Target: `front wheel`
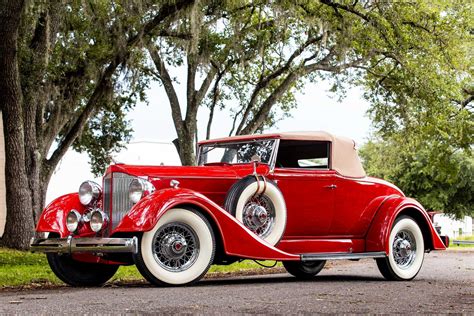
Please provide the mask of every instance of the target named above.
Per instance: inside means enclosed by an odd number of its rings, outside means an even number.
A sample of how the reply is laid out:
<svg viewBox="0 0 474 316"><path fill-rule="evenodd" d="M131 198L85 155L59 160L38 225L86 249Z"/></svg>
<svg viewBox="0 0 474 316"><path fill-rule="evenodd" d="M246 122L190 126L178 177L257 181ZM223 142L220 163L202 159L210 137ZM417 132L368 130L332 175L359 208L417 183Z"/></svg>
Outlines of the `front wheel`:
<svg viewBox="0 0 474 316"><path fill-rule="evenodd" d="M311 261L307 262L297 261L283 261L283 265L287 271L289 273L299 279L311 279L319 273L323 268L326 262L324 259L319 261Z"/></svg>
<svg viewBox="0 0 474 316"><path fill-rule="evenodd" d="M208 270L214 258L216 244L213 231L207 219L200 213L192 209L174 208L166 212L159 220L152 230L144 233L139 244L139 250L135 258L136 265L141 274L151 283L155 285L184 285L196 282L202 278Z"/></svg>
<svg viewBox="0 0 474 316"><path fill-rule="evenodd" d="M50 266L55 275L61 280L67 284L80 287L85 286L99 286L103 284L113 277L119 267L118 265L113 265L81 262L73 259L70 255L64 255L53 253L47 253L47 259Z"/></svg>
<svg viewBox="0 0 474 316"><path fill-rule="evenodd" d="M377 265L380 271L385 278L389 280L404 281L411 280L417 275L421 268L424 257L424 242L421 230L417 223L411 217L403 216L396 220L392 229L389 240L389 257L376 259Z"/></svg>

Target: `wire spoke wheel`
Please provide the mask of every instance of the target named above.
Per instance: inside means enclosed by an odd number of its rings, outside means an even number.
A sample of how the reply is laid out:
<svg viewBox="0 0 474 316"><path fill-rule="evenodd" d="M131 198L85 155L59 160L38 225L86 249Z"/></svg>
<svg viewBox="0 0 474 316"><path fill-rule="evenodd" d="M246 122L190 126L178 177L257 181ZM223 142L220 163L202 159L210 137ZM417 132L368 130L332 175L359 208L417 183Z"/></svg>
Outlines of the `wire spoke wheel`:
<svg viewBox="0 0 474 316"><path fill-rule="evenodd" d="M151 283L157 285L170 285L174 286L191 284L200 280L207 272L214 259L216 243L212 227L204 215L192 208L172 208L162 215L152 230L143 233L139 245L139 251L134 257L136 265L141 274Z"/></svg>
<svg viewBox="0 0 474 316"><path fill-rule="evenodd" d="M393 246L392 244L393 250L393 256L396 263L400 268L405 269L411 266L414 261L416 257L416 243L415 239L413 235L410 231L403 230L398 232L394 239Z"/></svg>
<svg viewBox="0 0 474 316"><path fill-rule="evenodd" d="M156 261L166 270L176 272L186 270L194 263L199 253L199 240L193 229L188 225L181 223L174 222L163 226L155 233L153 253Z"/></svg>
<svg viewBox="0 0 474 316"><path fill-rule="evenodd" d="M376 259L377 265L380 271L385 278L389 280L395 280L399 281L410 280L416 276L420 270L423 262L424 254L424 241L422 232L418 224L413 218L406 216L400 216L395 222L392 228L389 239L389 252L387 258L380 258Z"/></svg>
<svg viewBox="0 0 474 316"><path fill-rule="evenodd" d="M224 208L247 228L271 245L276 245L282 238L285 230L287 218L286 204L282 193L274 181L250 175L234 183L229 190L225 199Z"/></svg>
<svg viewBox="0 0 474 316"><path fill-rule="evenodd" d="M267 237L272 230L275 223L275 208L273 203L267 196L263 195L259 195L257 196L252 196L244 206L243 213L242 217L244 225L260 237L263 238Z"/></svg>

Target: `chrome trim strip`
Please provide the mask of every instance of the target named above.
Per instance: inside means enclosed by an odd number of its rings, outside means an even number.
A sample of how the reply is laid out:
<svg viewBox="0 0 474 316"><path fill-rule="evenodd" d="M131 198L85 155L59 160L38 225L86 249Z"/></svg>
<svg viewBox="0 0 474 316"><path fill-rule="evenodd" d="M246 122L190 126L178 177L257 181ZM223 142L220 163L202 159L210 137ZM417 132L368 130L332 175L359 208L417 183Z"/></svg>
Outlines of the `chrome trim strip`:
<svg viewBox="0 0 474 316"><path fill-rule="evenodd" d="M67 238L54 238L44 239L32 238L30 244L30 251L34 252L55 253L65 253L69 254L74 253L131 253L136 254L138 251L138 241L137 237L127 238L73 238L70 236Z"/></svg>
<svg viewBox="0 0 474 316"><path fill-rule="evenodd" d="M308 254L300 254L301 261L307 261L328 260L340 260L345 259L350 260L368 258L383 258L387 256L385 252L376 252L354 253L330 253Z"/></svg>
<svg viewBox="0 0 474 316"><path fill-rule="evenodd" d="M272 154L270 158L269 165L270 169L269 172L271 175L274 171L276 163L277 155L279 149L280 139L278 138L277 140L276 138L273 147Z"/></svg>

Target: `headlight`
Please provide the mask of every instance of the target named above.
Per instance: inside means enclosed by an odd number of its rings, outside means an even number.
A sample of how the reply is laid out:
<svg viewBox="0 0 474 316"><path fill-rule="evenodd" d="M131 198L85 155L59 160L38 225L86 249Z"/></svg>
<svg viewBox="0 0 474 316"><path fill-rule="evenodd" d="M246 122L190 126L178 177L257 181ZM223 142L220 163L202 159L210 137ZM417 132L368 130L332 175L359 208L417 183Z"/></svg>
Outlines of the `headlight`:
<svg viewBox="0 0 474 316"><path fill-rule="evenodd" d="M71 233L75 232L78 228L80 221L82 217L80 213L79 215L79 212L75 210L71 210L68 214L66 218L66 224L67 228Z"/></svg>
<svg viewBox="0 0 474 316"><path fill-rule="evenodd" d="M99 198L101 191L101 190L100 186L96 183L92 181L85 181L80 185L79 190L79 197L81 204L85 205L89 205L91 203L95 201Z"/></svg>
<svg viewBox="0 0 474 316"><path fill-rule="evenodd" d="M91 230L95 232L98 232L107 225L108 221L108 215L103 212L99 210L96 210L91 213L90 220L90 222L89 222Z"/></svg>
<svg viewBox="0 0 474 316"><path fill-rule="evenodd" d="M154 192L156 190L155 189L152 183L146 180L140 178L136 178L131 181L131 182L129 186L129 197L133 204L137 203L142 197L143 197Z"/></svg>

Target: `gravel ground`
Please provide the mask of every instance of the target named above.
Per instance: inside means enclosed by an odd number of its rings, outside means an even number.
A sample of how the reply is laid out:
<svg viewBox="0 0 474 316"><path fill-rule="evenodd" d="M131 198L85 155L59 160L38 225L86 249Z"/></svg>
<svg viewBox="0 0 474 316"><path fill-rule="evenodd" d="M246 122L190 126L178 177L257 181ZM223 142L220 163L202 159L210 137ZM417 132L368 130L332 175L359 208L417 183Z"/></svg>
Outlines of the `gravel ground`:
<svg viewBox="0 0 474 316"><path fill-rule="evenodd" d="M374 260L347 261L331 264L321 272L313 281L300 282L286 274L247 276L205 280L192 287L170 288L155 288L141 283L99 288L75 288L65 287L45 290L15 291L0 291L0 314L101 314L105 313L156 314L192 313L221 314L243 313L260 314L358 313L455 313L474 314L474 250L455 251L434 252L426 255L424 265L420 273L412 282L388 282L383 279L378 271Z"/></svg>

